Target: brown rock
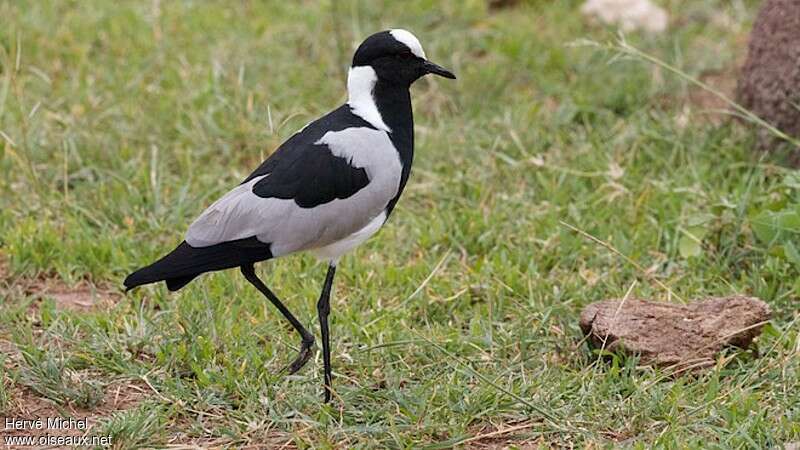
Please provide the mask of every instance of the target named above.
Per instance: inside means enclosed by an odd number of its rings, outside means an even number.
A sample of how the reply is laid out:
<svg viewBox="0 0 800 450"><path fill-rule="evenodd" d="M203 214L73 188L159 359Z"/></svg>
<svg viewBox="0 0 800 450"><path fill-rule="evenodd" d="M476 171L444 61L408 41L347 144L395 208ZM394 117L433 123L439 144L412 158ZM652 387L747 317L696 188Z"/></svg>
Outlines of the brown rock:
<svg viewBox="0 0 800 450"><path fill-rule="evenodd" d="M771 313L767 304L756 298L740 296L716 297L684 305L634 299L605 301L588 305L581 313L580 326L593 347L639 355L641 363L662 366L677 366L685 369L709 366L713 364L715 354L725 346L730 345L747 348L769 318Z"/></svg>
<svg viewBox="0 0 800 450"><path fill-rule="evenodd" d="M756 19L751 33L747 59L743 67L737 88L737 97L740 104L785 133L794 137L800 137L800 86L800 0L765 0ZM780 141L761 126L758 131L759 147L764 150L772 150L779 147ZM800 150L796 150L790 161L796 166L800 161Z"/></svg>

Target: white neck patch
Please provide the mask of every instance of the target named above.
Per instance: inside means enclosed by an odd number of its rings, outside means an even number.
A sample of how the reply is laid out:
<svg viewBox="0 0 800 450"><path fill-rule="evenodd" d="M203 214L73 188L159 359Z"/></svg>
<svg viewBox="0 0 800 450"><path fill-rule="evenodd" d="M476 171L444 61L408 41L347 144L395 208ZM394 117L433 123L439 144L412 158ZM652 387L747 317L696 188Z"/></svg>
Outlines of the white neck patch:
<svg viewBox="0 0 800 450"><path fill-rule="evenodd" d="M418 39L410 32L406 30L402 29L394 29L389 32L396 40L402 43L408 47L414 55L420 58L426 59L424 51Z"/></svg>
<svg viewBox="0 0 800 450"><path fill-rule="evenodd" d="M373 95L373 91L377 80L377 75L371 66L358 66L349 68L347 84L348 96L348 103L352 110L352 112L365 120L375 127L388 132L392 131L384 122L375 102Z"/></svg>

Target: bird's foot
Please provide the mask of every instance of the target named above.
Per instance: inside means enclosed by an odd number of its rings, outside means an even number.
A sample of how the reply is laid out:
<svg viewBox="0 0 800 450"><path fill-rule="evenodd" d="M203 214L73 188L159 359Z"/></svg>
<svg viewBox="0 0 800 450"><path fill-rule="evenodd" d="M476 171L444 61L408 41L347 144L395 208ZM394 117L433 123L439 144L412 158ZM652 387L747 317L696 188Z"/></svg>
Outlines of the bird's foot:
<svg viewBox="0 0 800 450"><path fill-rule="evenodd" d="M284 371L287 371L290 376L298 371L306 364L313 354L313 350L315 346L313 340L307 341L303 340L301 344L301 348L299 353L295 360L284 369Z"/></svg>
<svg viewBox="0 0 800 450"><path fill-rule="evenodd" d="M324 396L323 394L324 403L330 403L332 395L331 392L331 388L328 386L324 386Z"/></svg>

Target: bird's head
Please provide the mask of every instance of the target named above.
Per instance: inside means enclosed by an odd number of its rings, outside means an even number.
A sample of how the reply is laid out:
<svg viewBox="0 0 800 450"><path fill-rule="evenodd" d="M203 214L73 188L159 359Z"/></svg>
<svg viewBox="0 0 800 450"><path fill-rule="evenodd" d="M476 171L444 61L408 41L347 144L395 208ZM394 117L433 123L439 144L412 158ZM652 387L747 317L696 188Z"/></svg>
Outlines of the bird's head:
<svg viewBox="0 0 800 450"><path fill-rule="evenodd" d="M394 29L376 33L370 36L359 46L354 55L351 70L365 70L370 67L378 79L395 84L408 86L421 77L428 74L435 74L446 78L455 79L455 75L448 70L428 60L418 39L411 32L401 29Z"/></svg>

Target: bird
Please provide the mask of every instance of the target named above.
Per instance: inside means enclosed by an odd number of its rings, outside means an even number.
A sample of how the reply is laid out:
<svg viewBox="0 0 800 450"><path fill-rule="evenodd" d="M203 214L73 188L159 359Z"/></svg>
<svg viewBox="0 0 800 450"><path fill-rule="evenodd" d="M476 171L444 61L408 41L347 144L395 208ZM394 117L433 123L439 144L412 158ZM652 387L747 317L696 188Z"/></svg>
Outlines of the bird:
<svg viewBox="0 0 800 450"><path fill-rule="evenodd" d="M410 88L415 81L429 74L456 80L454 73L428 60L418 38L408 30L398 28L381 31L367 37L356 49L347 76L347 101L336 109L309 123L285 141L239 184L209 206L190 224L182 242L159 260L128 275L123 283L127 291L139 286L163 281L170 292L179 290L203 273L238 268L245 279L279 310L301 337L299 354L285 369L292 375L305 365L314 352L315 338L262 280L256 274L255 263L307 251L328 264L317 306L323 353L323 394L325 403L330 402L333 393L329 322L331 292L339 259L374 235L390 217L409 179L414 153L414 127Z"/></svg>

